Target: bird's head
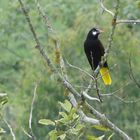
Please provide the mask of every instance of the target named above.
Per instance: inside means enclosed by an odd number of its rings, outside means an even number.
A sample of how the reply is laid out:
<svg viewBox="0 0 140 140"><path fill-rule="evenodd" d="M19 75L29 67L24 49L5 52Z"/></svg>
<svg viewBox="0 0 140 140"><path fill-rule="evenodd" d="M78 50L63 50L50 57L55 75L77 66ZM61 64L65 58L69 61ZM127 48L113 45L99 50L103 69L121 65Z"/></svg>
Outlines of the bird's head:
<svg viewBox="0 0 140 140"><path fill-rule="evenodd" d="M97 28L92 28L89 32L87 37L91 39L94 38L92 39L97 39L99 34L103 32L103 31Z"/></svg>

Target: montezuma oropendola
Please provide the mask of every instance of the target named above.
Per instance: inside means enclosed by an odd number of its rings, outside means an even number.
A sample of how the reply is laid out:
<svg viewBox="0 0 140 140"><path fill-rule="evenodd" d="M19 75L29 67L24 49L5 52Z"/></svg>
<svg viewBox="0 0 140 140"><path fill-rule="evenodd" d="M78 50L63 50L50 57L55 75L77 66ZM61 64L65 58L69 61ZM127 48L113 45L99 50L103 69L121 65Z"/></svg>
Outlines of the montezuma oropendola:
<svg viewBox="0 0 140 140"><path fill-rule="evenodd" d="M98 36L102 31L96 28L92 28L87 35L87 37L84 43L84 47L85 53L88 59L90 65L93 71L94 70L97 68L101 61L101 57L104 56L105 50L104 52L104 48L101 42L98 38ZM109 73L107 61L102 65L104 66L100 66L100 73L104 82L105 85L111 85L112 81Z"/></svg>

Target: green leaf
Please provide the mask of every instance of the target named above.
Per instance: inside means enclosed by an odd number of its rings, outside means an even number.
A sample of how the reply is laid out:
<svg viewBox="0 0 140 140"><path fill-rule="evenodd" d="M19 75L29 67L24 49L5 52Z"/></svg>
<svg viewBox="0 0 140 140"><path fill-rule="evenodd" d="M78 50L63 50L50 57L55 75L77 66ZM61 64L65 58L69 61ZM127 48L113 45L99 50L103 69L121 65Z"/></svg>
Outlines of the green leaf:
<svg viewBox="0 0 140 140"><path fill-rule="evenodd" d="M111 139L114 135L114 133L112 133L108 138L107 140L111 140Z"/></svg>
<svg viewBox="0 0 140 140"><path fill-rule="evenodd" d="M57 122L60 122L64 124L68 122L69 122L69 118L67 116L66 118L62 118L58 120L54 120Z"/></svg>
<svg viewBox="0 0 140 140"><path fill-rule="evenodd" d="M104 135L101 136L97 138L100 140L104 140L102 139L106 136Z"/></svg>
<svg viewBox="0 0 140 140"><path fill-rule="evenodd" d="M98 140L98 137L93 136L89 135L87 136L87 140Z"/></svg>
<svg viewBox="0 0 140 140"><path fill-rule="evenodd" d="M59 112L59 116L60 115L64 118L68 117L68 115L64 112Z"/></svg>
<svg viewBox="0 0 140 140"><path fill-rule="evenodd" d="M72 108L69 115L70 119L75 119L79 117L76 113L76 109L74 108Z"/></svg>
<svg viewBox="0 0 140 140"><path fill-rule="evenodd" d="M79 123L76 127L77 130L79 131L85 127L84 125L80 124Z"/></svg>
<svg viewBox="0 0 140 140"><path fill-rule="evenodd" d="M63 134L58 137L62 140L64 140L66 136L66 135L67 134Z"/></svg>
<svg viewBox="0 0 140 140"><path fill-rule="evenodd" d="M54 127L55 123L54 122L48 119L40 119L39 122L39 124L48 125L53 125Z"/></svg>
<svg viewBox="0 0 140 140"><path fill-rule="evenodd" d="M66 99L64 103L60 102L59 103L64 110L68 112L70 112L70 111L72 107L71 103L67 100Z"/></svg>
<svg viewBox="0 0 140 140"><path fill-rule="evenodd" d="M101 125L94 125L93 127L101 131L109 131L110 129Z"/></svg>
<svg viewBox="0 0 140 140"><path fill-rule="evenodd" d="M99 137L88 135L87 138L87 140L104 140L102 139L106 136L104 135Z"/></svg>
<svg viewBox="0 0 140 140"><path fill-rule="evenodd" d="M71 130L70 128L68 132L75 135L78 135L79 131L76 130L78 129L72 128Z"/></svg>
<svg viewBox="0 0 140 140"><path fill-rule="evenodd" d="M69 133L76 135L80 132L81 129L85 127L84 125L79 124L74 128L69 129Z"/></svg>
<svg viewBox="0 0 140 140"><path fill-rule="evenodd" d="M2 128L0 128L0 134L3 134L7 132Z"/></svg>
<svg viewBox="0 0 140 140"><path fill-rule="evenodd" d="M0 93L0 104L3 105L8 102L8 97L6 93Z"/></svg>
<svg viewBox="0 0 140 140"><path fill-rule="evenodd" d="M57 140L57 131L55 130L53 130L49 132L49 134L50 140Z"/></svg>

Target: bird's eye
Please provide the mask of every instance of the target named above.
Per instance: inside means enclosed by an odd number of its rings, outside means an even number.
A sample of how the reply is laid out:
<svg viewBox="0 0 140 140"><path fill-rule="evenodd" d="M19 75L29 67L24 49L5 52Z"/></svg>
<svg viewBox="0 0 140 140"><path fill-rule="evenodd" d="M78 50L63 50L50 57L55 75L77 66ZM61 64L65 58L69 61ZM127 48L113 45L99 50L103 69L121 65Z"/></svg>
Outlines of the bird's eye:
<svg viewBox="0 0 140 140"><path fill-rule="evenodd" d="M94 31L91 33L95 36L97 33L98 32Z"/></svg>

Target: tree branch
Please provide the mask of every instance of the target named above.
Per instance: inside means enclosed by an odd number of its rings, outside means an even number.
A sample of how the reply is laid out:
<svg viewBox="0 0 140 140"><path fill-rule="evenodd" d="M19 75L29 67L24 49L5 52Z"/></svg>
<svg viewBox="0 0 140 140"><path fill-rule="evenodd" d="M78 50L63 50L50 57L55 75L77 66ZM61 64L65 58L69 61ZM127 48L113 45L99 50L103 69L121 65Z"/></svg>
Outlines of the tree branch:
<svg viewBox="0 0 140 140"><path fill-rule="evenodd" d="M100 4L103 10L112 15L113 17L114 15L114 13L106 8L103 3L103 0L100 0Z"/></svg>
<svg viewBox="0 0 140 140"><path fill-rule="evenodd" d="M38 86L38 82L37 82L34 89L33 97L31 105L30 114L29 119L29 123L30 135L33 137L30 139L35 140L36 140L36 138L33 132L32 127L32 117L34 106L34 104L36 96L36 91Z"/></svg>
<svg viewBox="0 0 140 140"><path fill-rule="evenodd" d="M73 106L73 107L77 109L77 112L83 122L89 123L93 125L101 125L99 121L99 120L91 118L86 116L82 110L81 111L80 106L79 108L76 100L73 94L69 93L68 97L70 101Z"/></svg>
<svg viewBox="0 0 140 140"><path fill-rule="evenodd" d="M62 57L60 50L60 43L58 39L54 37L52 38L50 38L54 41L55 45L55 48L56 62L59 63L59 67L60 65L62 75L67 79L68 79L67 74L66 69L63 58ZM35 0L39 14L40 14L44 22L47 27L48 30L49 28L49 32L53 34L56 34L55 31L52 26L50 22L49 23L49 18L48 17L45 13L41 7L41 6L38 0Z"/></svg>
<svg viewBox="0 0 140 140"><path fill-rule="evenodd" d="M140 88L140 84L139 83L136 79L133 73L131 62L131 60L129 56L129 61L130 73L130 77L132 81L133 79L133 81L136 85L139 89Z"/></svg>
<svg viewBox="0 0 140 140"><path fill-rule="evenodd" d="M132 138L131 138L124 132L120 129L114 124L109 120L107 118L104 114L102 114L96 110L90 105L86 102L85 105L90 109L90 113L91 113L96 116L96 118L100 120L100 123L104 126L108 127L110 129L114 131L112 132L114 132L118 135L124 140L132 140Z"/></svg>
<svg viewBox="0 0 140 140"><path fill-rule="evenodd" d="M117 19L116 24L123 23L136 24L140 24L140 20L139 19L137 20L118 20Z"/></svg>
<svg viewBox="0 0 140 140"><path fill-rule="evenodd" d="M8 120L3 119L6 124L8 127L12 136L13 140L17 140L16 139L15 135L11 126L7 121Z"/></svg>
<svg viewBox="0 0 140 140"><path fill-rule="evenodd" d="M75 66L71 64L67 61L68 66L72 68L76 69L82 72L83 73L84 73L92 79L95 80L95 78L90 74L86 71L82 69L79 67Z"/></svg>

